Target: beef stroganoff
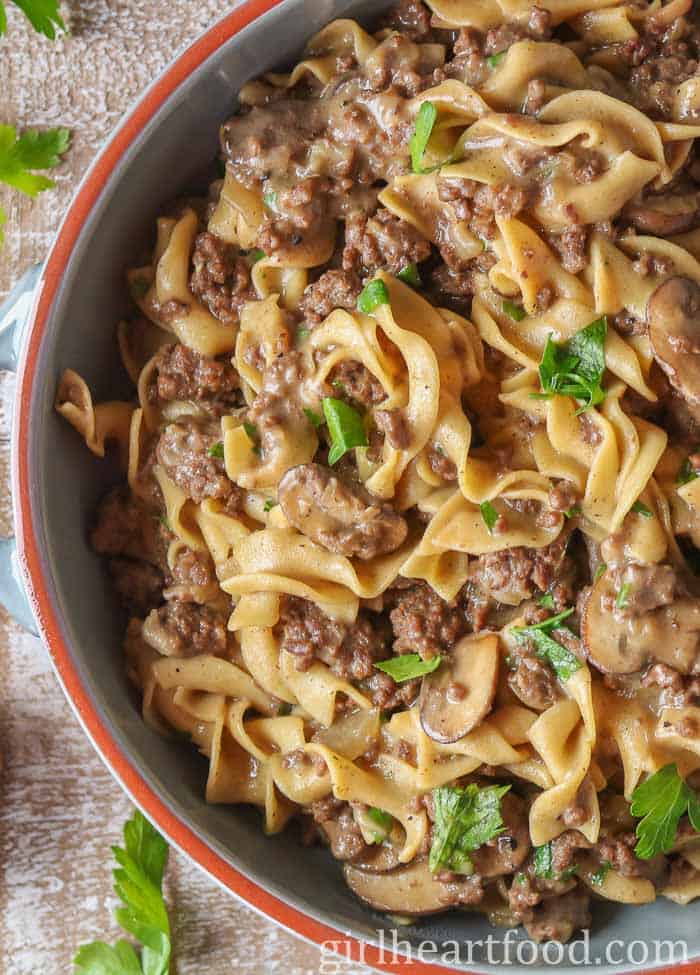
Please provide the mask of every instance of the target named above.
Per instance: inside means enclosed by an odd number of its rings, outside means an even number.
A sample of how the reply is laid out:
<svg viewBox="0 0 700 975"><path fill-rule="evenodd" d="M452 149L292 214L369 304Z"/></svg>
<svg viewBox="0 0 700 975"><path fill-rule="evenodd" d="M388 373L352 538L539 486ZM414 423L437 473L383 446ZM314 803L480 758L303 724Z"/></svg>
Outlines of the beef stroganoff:
<svg viewBox="0 0 700 975"><path fill-rule="evenodd" d="M134 401L95 403L84 380L69 369L61 380L56 406L99 458L113 445L122 458L125 480L102 501L90 538L129 614L125 646L128 675L142 693L144 719L161 733L185 733L208 760L207 801L257 805L270 834L299 818L306 840L328 844L353 892L378 911L410 917L456 908L480 911L497 924L524 925L531 938L563 940L590 923L591 898L641 905L662 895L684 905L700 894L700 561L700 155L700 27L691 1L528 0L404 0L369 31L349 19L333 22L314 37L290 74L268 74L243 88L238 111L221 129L221 174L206 197L177 200L158 220L153 259L127 273L136 313L117 327L122 362L135 387Z"/></svg>

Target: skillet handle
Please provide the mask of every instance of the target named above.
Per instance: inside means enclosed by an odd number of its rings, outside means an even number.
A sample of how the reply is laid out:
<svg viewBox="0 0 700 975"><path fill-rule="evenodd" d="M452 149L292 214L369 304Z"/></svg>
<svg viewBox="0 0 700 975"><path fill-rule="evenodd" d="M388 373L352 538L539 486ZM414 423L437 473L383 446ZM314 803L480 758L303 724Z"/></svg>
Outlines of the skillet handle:
<svg viewBox="0 0 700 975"><path fill-rule="evenodd" d="M19 362L25 330L28 323L42 272L42 265L38 264L30 267L0 306L0 370L15 372ZM23 585L15 537L0 539L0 602L16 622L33 634L38 634L36 623L29 599Z"/></svg>

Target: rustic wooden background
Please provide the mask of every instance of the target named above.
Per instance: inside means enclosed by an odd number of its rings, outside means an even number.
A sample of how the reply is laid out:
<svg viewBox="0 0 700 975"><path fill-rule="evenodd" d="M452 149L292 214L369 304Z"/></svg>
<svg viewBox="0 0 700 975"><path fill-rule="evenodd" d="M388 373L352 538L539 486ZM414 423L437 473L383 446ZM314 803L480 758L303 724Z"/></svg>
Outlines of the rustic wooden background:
<svg viewBox="0 0 700 975"><path fill-rule="evenodd" d="M117 840L131 805L90 747L61 692L40 642L24 633L0 609L0 752L4 753L4 769L0 783L0 972L10 975L49 975L72 972L70 961L79 944L98 938L114 941L118 932L112 916L110 845ZM26 127L67 126L73 131L73 146L65 163L56 171L57 187L34 201L0 188L0 205L7 211L6 241L0 252L0 300L28 266L43 258L75 187L97 150L133 101L168 61L230 6L216 0L69 0L63 8L71 34L52 43L33 33L13 5L9 11L9 32L0 42L0 122ZM336 969L313 948L266 921L228 895L175 851L168 871L168 898L174 913L177 975L224 975L235 970L243 975L266 975L284 970L285 975L309 975L334 970L340 975L369 971L343 962ZM11 534L8 443L13 384L11 376L0 376L0 534Z"/></svg>

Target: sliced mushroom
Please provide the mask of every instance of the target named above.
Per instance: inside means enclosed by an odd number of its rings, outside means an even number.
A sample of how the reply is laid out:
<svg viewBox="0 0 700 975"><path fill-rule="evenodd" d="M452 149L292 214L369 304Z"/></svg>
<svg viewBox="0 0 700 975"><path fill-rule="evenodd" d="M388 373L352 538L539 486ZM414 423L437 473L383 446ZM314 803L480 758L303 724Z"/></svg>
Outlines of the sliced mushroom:
<svg viewBox="0 0 700 975"><path fill-rule="evenodd" d="M646 234L663 237L686 232L700 223L700 207L698 193L666 195L665 196L651 197L639 202L628 202L621 215L631 222L639 230Z"/></svg>
<svg viewBox="0 0 700 975"><path fill-rule="evenodd" d="M638 616L624 616L614 612L615 603L619 596L612 571L606 571L592 588L582 613L581 632L587 656L594 666L604 673L629 674L639 672L649 661L663 662L683 674L697 673L700 669L700 602L690 598L678 598L674 602Z"/></svg>
<svg viewBox="0 0 700 975"><path fill-rule="evenodd" d="M498 673L499 653L498 635L489 633L484 635L469 635L458 642L451 655L436 671L424 678L420 696L420 716L422 726L427 735L437 742L446 743L457 741L474 728L490 710L496 689Z"/></svg>
<svg viewBox="0 0 700 975"><path fill-rule="evenodd" d="M428 859L416 859L405 866L387 873L370 873L349 864L344 867L345 881L354 893L373 908L386 913L415 916L437 913L448 909L445 885L435 880L429 868Z"/></svg>
<svg viewBox="0 0 700 975"><path fill-rule="evenodd" d="M651 295L647 304L647 319L649 327L649 337L656 360L667 375L673 386L691 403L700 404L700 357L700 327L700 285L688 278L677 276L664 281Z"/></svg>
<svg viewBox="0 0 700 975"><path fill-rule="evenodd" d="M340 480L330 469L318 464L310 463L295 467L287 471L278 486L278 499L284 515L293 526L317 543L336 553L365 560L394 551L404 542L407 534L407 522L390 505L375 498L360 485L349 485Z"/></svg>
<svg viewBox="0 0 700 975"><path fill-rule="evenodd" d="M527 810L524 801L510 791L501 799L501 813L505 830L487 844L470 854L476 873L483 878L492 878L509 874L518 871L529 854L531 847Z"/></svg>
<svg viewBox="0 0 700 975"><path fill-rule="evenodd" d="M353 866L360 870L372 873L385 873L400 867L399 855L405 844L405 834L402 828L396 824L387 838L384 842L370 846L358 857L353 859Z"/></svg>

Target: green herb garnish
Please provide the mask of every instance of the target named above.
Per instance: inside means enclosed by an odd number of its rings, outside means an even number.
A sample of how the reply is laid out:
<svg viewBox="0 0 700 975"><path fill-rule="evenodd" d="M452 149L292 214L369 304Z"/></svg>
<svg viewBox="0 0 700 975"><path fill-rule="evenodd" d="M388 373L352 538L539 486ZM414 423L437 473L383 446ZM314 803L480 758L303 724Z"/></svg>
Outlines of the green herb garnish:
<svg viewBox="0 0 700 975"><path fill-rule="evenodd" d="M697 795L679 775L676 763L670 763L650 776L633 791L631 799L631 814L637 818L642 817L636 827L637 842L634 853L641 859L649 859L660 853L668 853L673 847L679 822L682 816L687 813L694 831L700 832L700 802Z"/></svg>
<svg viewBox="0 0 700 975"><path fill-rule="evenodd" d="M263 201L265 205L268 209L275 210L277 209L277 203L278 197L276 192L271 191L263 194Z"/></svg>
<svg viewBox="0 0 700 975"><path fill-rule="evenodd" d="M464 788L440 787L433 790L434 818L432 844L429 857L429 866L432 873L444 868L463 874L472 874L474 869L473 862L469 854L503 832L504 826L501 811L501 799L509 791L510 786L489 786L481 789L475 784L469 784Z"/></svg>
<svg viewBox="0 0 700 975"><path fill-rule="evenodd" d="M252 265L265 258L266 256L264 251L260 249L252 249L247 252L247 256L248 262Z"/></svg>
<svg viewBox="0 0 700 975"><path fill-rule="evenodd" d="M565 518L570 519L575 517L581 514L582 509L578 506L574 506L564 512Z"/></svg>
<svg viewBox="0 0 700 975"><path fill-rule="evenodd" d="M0 125L0 183L4 183L31 197L35 197L40 193L55 186L54 181L35 171L55 168L60 164L62 155L68 150L70 143L70 132L65 127L43 131L28 131L18 136L15 127L8 125ZM39 23L49 23L47 11L58 7L51 1L24 0L20 5L35 26ZM4 8L0 0L0 35L4 30ZM7 217L0 207L0 227ZM39 13L43 8L45 20L41 20ZM0 243L4 240L0 229Z"/></svg>
<svg viewBox="0 0 700 975"><path fill-rule="evenodd" d="M310 329L304 326L297 329L296 333L296 337L297 341L303 341L307 338L310 333Z"/></svg>
<svg viewBox="0 0 700 975"><path fill-rule="evenodd" d="M413 287L418 288L423 284L416 263L410 263L401 270L397 276L399 279Z"/></svg>
<svg viewBox="0 0 700 975"><path fill-rule="evenodd" d="M368 817L377 825L387 832L391 831L393 824L393 817L388 812L376 807L370 807L367 811Z"/></svg>
<svg viewBox="0 0 700 975"><path fill-rule="evenodd" d="M331 440L331 447L328 458L329 465L333 465L350 450L356 447L368 447L368 442L363 419L360 413L350 405L341 400L333 398L324 398L322 405Z"/></svg>
<svg viewBox="0 0 700 975"><path fill-rule="evenodd" d="M502 311L515 321L522 321L527 315L526 311L521 307L515 303L509 300L503 300L502 305Z"/></svg>
<svg viewBox="0 0 700 975"><path fill-rule="evenodd" d="M505 57L508 51L504 51L497 54L487 57L487 62L491 68L496 68L502 61Z"/></svg>
<svg viewBox="0 0 700 975"><path fill-rule="evenodd" d="M489 533L493 534L494 527L499 517L498 513L490 501L484 501L479 506L483 520Z"/></svg>
<svg viewBox="0 0 700 975"><path fill-rule="evenodd" d="M578 868L578 864L574 864L557 873L554 868L553 845L551 841L540 846L535 847L533 861L534 872L536 876L546 879L567 880L577 873Z"/></svg>
<svg viewBox="0 0 700 975"><path fill-rule="evenodd" d="M645 504L638 500L637 499L632 506L631 510L636 513L645 518L649 519L654 517L654 515L650 508L648 508Z"/></svg>
<svg viewBox="0 0 700 975"><path fill-rule="evenodd" d="M436 106L431 101L424 101L421 105L416 119L414 132L409 141L409 147L413 172L419 174L431 171L423 168L423 158L438 114Z"/></svg>
<svg viewBox="0 0 700 975"><path fill-rule="evenodd" d="M389 675L396 683L400 683L430 674L436 670L442 661L442 657L438 655L428 660L423 660L418 653L410 653L392 657L387 660L373 664L376 668Z"/></svg>
<svg viewBox="0 0 700 975"><path fill-rule="evenodd" d="M242 426L248 438L251 442L253 446L252 448L253 452L259 455L261 451L260 441L258 427L254 424L247 421L242 424Z"/></svg>
<svg viewBox="0 0 700 975"><path fill-rule="evenodd" d="M621 587L616 598L615 604L617 609L624 609L628 603L628 598L631 588L630 583L624 583Z"/></svg>
<svg viewBox="0 0 700 975"><path fill-rule="evenodd" d="M595 886L601 886L604 882L608 874L612 868L612 864L609 860L605 860L600 863L599 869L592 874L590 879L592 884Z"/></svg>
<svg viewBox="0 0 700 975"><path fill-rule="evenodd" d="M35 30L52 40L56 38L56 28L65 31L65 25L60 15L59 8L59 0L13 0L29 20ZM7 20L4 2L0 0L0 36L7 31Z"/></svg>
<svg viewBox="0 0 700 975"><path fill-rule="evenodd" d="M265 513L269 513L277 504L273 499L267 499L264 504L263 509Z"/></svg>
<svg viewBox="0 0 700 975"><path fill-rule="evenodd" d="M537 398L548 398L556 394L571 396L585 404L576 412L580 413L602 402L606 395L600 384L605 368L605 343L608 325L607 318L604 316L590 324L562 344L555 343L549 334L539 368L539 374L543 392L530 394Z"/></svg>
<svg viewBox="0 0 700 975"><path fill-rule="evenodd" d="M120 939L114 947L99 941L81 947L75 957L76 975L167 975L170 970L171 944L170 922L162 891L162 881L168 853L167 843L138 810L124 827L124 848L112 847L118 866L113 872L115 892L124 906L116 909L115 917L120 927L142 945L140 958L132 944Z"/></svg>
<svg viewBox="0 0 700 975"><path fill-rule="evenodd" d="M209 457L217 459L224 459L224 446L223 441L219 441L210 447L207 453Z"/></svg>
<svg viewBox="0 0 700 975"><path fill-rule="evenodd" d="M593 580L594 583L597 583L607 569L607 563L601 563L597 568Z"/></svg>
<svg viewBox="0 0 700 975"><path fill-rule="evenodd" d="M682 486L698 478L698 474L690 463L690 458L686 458L680 468L676 478L676 484Z"/></svg>
<svg viewBox="0 0 700 975"><path fill-rule="evenodd" d="M537 601L538 605L543 608L554 610L555 606L553 595L549 592L545 592Z"/></svg>
<svg viewBox="0 0 700 975"><path fill-rule="evenodd" d="M320 427L324 423L323 417L308 407L303 409L304 414L311 424L316 428Z"/></svg>
<svg viewBox="0 0 700 975"><path fill-rule="evenodd" d="M566 681L582 666L581 662L575 654L550 636L552 630L558 627L575 611L571 608L539 623L526 627L514 627L511 632L520 643L530 640L534 643L537 656L549 663L561 681Z"/></svg>
<svg viewBox="0 0 700 975"><path fill-rule="evenodd" d="M359 311L366 314L371 314L374 310L381 305L390 303L390 299L388 289L383 281L377 279L368 283L360 294L358 298L357 306Z"/></svg>

